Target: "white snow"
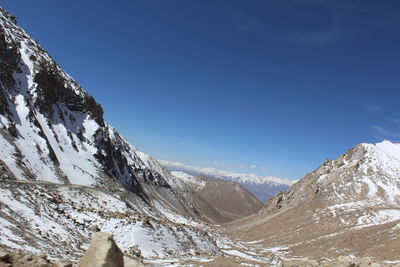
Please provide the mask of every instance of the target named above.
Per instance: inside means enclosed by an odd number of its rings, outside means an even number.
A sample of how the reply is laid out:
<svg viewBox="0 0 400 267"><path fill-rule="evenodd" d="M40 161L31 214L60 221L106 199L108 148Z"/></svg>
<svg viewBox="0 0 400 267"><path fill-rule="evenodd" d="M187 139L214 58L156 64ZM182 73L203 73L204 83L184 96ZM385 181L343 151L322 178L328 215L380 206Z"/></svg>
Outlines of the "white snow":
<svg viewBox="0 0 400 267"><path fill-rule="evenodd" d="M16 177L24 178L23 173L20 169L19 169L15 163L15 159L14 155L16 152L15 147L11 144L4 138L0 135L0 158L7 166Z"/></svg>
<svg viewBox="0 0 400 267"><path fill-rule="evenodd" d="M40 178L45 181L60 182L50 161L48 158L42 156L38 152L37 145L47 154L49 153L45 140L39 136L35 129L32 126L28 118L29 109L26 103L25 98L21 93L15 97L16 111L16 117L17 115L21 123L17 123L16 126L21 137L16 139L15 143L23 156L22 161L30 170L35 176ZM22 176L16 176L19 178Z"/></svg>
<svg viewBox="0 0 400 267"><path fill-rule="evenodd" d="M288 185L290 186L297 181L293 181L286 179L280 178L272 176L262 176L254 174L241 173L237 173L229 171L221 170L213 168L207 168L199 167L191 165L188 165L178 162L162 160L159 160L160 163L165 166L168 166L185 170L213 176L219 178L223 178L223 177L238 181L245 183L263 184L267 183L279 185Z"/></svg>
<svg viewBox="0 0 400 267"><path fill-rule="evenodd" d="M231 249L227 250L224 250L225 253L230 255L242 258L248 260L258 262L266 262L268 261L264 258L257 257L249 255L245 253L235 249Z"/></svg>
<svg viewBox="0 0 400 267"><path fill-rule="evenodd" d="M69 203L73 203L77 207L83 209L87 207L95 208L97 210L101 210L111 212L117 212L122 213L127 212L128 209L126 203L121 200L117 195L113 196L96 190L91 190L89 195L84 195L80 190L76 190L66 187L58 188L58 191L65 201ZM92 200L95 199L95 201Z"/></svg>
<svg viewBox="0 0 400 267"><path fill-rule="evenodd" d="M369 212L364 211L364 215L358 218L356 225L356 228L361 228L378 225L396 221L400 219L400 210L398 209L382 209L384 210L367 211Z"/></svg>
<svg viewBox="0 0 400 267"><path fill-rule="evenodd" d="M12 216L22 224L24 219L29 225L25 231L30 231L46 233L51 235L52 240L64 240L73 245L79 242L81 234L88 243L90 238L87 226L97 225L101 231L112 233L119 248L128 253L132 247L137 246L143 256L148 259L169 258L173 255L178 256L193 255L197 251L203 253L215 253L217 250L211 238L207 233L207 226L201 223L191 224L188 219L186 224L174 223L163 217L158 218L146 215L147 220L143 220L142 215L134 213L127 207L126 203L117 197L94 189L62 186L48 192L42 187L35 187L28 193L22 189L16 198L8 189L0 189L0 210L3 215ZM13 248L20 248L20 245L13 241L20 240L21 244L25 244L30 251L36 249L11 231L13 225L0 217L1 241ZM54 204L54 194L60 195L62 203ZM76 246L77 250L87 248L87 243L83 243L82 248Z"/></svg>
<svg viewBox="0 0 400 267"><path fill-rule="evenodd" d="M199 179L189 174L182 171L172 171L171 174L178 178L183 182L187 184L190 184L196 186L197 191L198 190L202 188L206 185L206 182Z"/></svg>
<svg viewBox="0 0 400 267"><path fill-rule="evenodd" d="M386 154L391 157L398 160L400 159L400 143L393 143L389 141L385 140L383 142L375 144L375 145L378 149Z"/></svg>
<svg viewBox="0 0 400 267"><path fill-rule="evenodd" d="M22 196L20 201L16 200L14 196L8 191L0 189L1 202L8 207L8 209L12 210L17 213L17 214L31 223L31 225L36 225L38 229L43 232L47 232L54 231L59 235L64 236L62 235L68 236L68 232L61 226L50 219L44 216L40 216L39 214L35 214L35 212L23 202L24 198Z"/></svg>
<svg viewBox="0 0 400 267"><path fill-rule="evenodd" d="M375 144L362 144L368 150L367 159L364 169L367 173L368 168L372 169L374 173L373 176L369 175L363 178L363 182L369 185L369 193L372 197L377 194L379 188L382 189L388 202L397 202L400 198L400 144L387 141Z"/></svg>
<svg viewBox="0 0 400 267"><path fill-rule="evenodd" d="M259 240L251 241L244 242L242 243L250 244L254 244L259 243L265 240L263 239Z"/></svg>
<svg viewBox="0 0 400 267"><path fill-rule="evenodd" d="M263 251L266 252L266 251L271 252L278 254L285 254L289 253L288 251L289 247L283 246L279 246L277 247L269 247L263 248Z"/></svg>
<svg viewBox="0 0 400 267"><path fill-rule="evenodd" d="M23 244L24 244L24 240L20 238L20 237L13 233L12 229L16 227L13 224L6 220L0 217L0 226L1 230L0 241L1 244L6 246L11 247L18 249L26 249ZM31 251L36 252L36 250L32 249L29 250Z"/></svg>

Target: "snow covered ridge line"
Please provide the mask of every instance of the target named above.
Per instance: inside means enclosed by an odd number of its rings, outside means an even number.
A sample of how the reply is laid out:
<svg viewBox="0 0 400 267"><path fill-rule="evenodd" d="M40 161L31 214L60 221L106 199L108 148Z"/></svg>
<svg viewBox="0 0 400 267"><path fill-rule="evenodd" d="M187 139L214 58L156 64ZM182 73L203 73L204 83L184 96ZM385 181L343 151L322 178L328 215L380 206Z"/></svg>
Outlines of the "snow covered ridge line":
<svg viewBox="0 0 400 267"><path fill-rule="evenodd" d="M282 185L286 185L291 186L297 181L292 181L287 179L270 176L262 176L254 174L240 173L236 173L234 172L221 170L213 168L206 168L190 165L188 165L178 162L162 160L158 160L161 164L165 166L165 167L176 168L183 170L195 172L201 174L209 175L214 176L218 178L228 178L232 179L237 180L243 183L250 183L261 184L268 183Z"/></svg>

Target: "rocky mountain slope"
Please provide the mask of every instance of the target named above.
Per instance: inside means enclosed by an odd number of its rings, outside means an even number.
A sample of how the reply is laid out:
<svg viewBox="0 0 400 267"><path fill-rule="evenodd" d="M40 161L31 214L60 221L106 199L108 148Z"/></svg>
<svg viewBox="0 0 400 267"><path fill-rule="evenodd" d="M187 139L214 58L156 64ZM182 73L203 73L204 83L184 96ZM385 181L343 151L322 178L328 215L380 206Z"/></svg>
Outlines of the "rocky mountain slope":
<svg viewBox="0 0 400 267"><path fill-rule="evenodd" d="M173 171L172 174L179 178L192 188L195 191L217 211L221 215L213 220L219 223L225 223L250 215L258 211L263 205L261 201L257 199L254 195L238 183L226 181L202 175L194 176L181 171Z"/></svg>
<svg viewBox="0 0 400 267"><path fill-rule="evenodd" d="M238 237L251 242L256 246L275 246L287 252L296 255L309 255L319 257L329 257L343 255L370 256L382 259L397 259L400 254L400 144L386 141L376 144L361 144L334 160L329 160L325 162L316 170L300 180L289 189L282 192L266 203L264 207L257 214L235 222L230 227L230 231Z"/></svg>
<svg viewBox="0 0 400 267"><path fill-rule="evenodd" d="M253 194L261 201L264 202L274 196L279 192L289 188L294 182L287 179L280 178L271 176L262 176L254 174L242 173L237 173L229 171L220 170L213 168L205 168L189 165L184 164L179 162L160 160L160 163L168 169L172 171L182 171L196 176L201 175L238 183L244 187Z"/></svg>
<svg viewBox="0 0 400 267"><path fill-rule="evenodd" d="M148 261L169 258L223 255L223 244L235 243L213 231L204 221L214 221L202 212L208 204L197 193L163 167L157 161L134 147L103 119L103 109L93 98L84 91L76 81L63 71L44 49L17 24L13 16L0 7L0 246L12 249L20 249L34 253L45 252L50 258L65 257L75 261L87 246L91 235L98 230L113 234L119 246L127 255L140 254Z"/></svg>

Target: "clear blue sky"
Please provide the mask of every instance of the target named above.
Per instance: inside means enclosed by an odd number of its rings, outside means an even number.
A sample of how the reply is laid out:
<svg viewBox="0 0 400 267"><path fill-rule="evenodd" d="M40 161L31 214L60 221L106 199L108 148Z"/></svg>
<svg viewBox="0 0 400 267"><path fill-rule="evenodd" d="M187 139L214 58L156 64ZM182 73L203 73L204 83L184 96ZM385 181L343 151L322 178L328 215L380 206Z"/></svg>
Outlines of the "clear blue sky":
<svg viewBox="0 0 400 267"><path fill-rule="evenodd" d="M136 146L158 158L177 161L194 165L293 178L298 178L317 167L325 158L335 158L359 142L377 142L383 139L398 141L400 136L400 1L392 0L331 1L327 0L240 0L173 0L107 1L1 0L0 4L16 16L18 21L57 61L72 76L104 107L106 119Z"/></svg>

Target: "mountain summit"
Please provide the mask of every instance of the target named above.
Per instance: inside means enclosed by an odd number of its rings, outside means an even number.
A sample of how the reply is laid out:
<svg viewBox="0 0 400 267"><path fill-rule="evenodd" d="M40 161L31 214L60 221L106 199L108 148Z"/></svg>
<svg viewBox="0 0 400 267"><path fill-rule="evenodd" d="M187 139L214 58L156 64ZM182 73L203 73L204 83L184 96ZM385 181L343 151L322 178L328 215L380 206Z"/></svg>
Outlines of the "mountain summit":
<svg viewBox="0 0 400 267"><path fill-rule="evenodd" d="M400 251L398 247L400 228L400 144L387 141L375 144L360 144L334 160L327 160L317 169L300 180L287 190L280 193L266 203L263 209L257 214L236 222L232 225L233 229L241 231L240 236L247 240L260 240L258 244L268 244L274 246L285 247L296 254L311 255L325 257L334 255L353 254L361 256L371 256L383 259L391 259L398 255Z"/></svg>

